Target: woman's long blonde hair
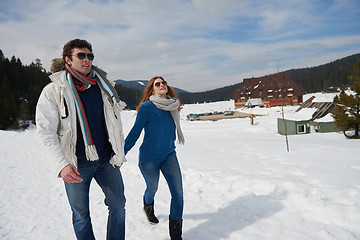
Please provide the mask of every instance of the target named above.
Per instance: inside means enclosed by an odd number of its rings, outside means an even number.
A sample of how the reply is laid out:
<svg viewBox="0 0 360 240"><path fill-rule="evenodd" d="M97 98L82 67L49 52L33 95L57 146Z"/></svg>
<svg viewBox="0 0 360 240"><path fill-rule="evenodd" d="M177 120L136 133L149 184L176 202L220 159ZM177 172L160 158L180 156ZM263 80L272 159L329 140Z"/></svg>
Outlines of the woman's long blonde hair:
<svg viewBox="0 0 360 240"><path fill-rule="evenodd" d="M136 111L138 111L140 107L144 102L148 101L150 97L153 93L154 84L155 80L159 78L165 81L163 77L159 76L156 76L151 79L150 80L146 86L143 92L143 97L139 104L136 108ZM167 95L174 98L178 98L173 88L168 85L167 84L167 88L168 90ZM181 107L179 106L178 110L180 111Z"/></svg>

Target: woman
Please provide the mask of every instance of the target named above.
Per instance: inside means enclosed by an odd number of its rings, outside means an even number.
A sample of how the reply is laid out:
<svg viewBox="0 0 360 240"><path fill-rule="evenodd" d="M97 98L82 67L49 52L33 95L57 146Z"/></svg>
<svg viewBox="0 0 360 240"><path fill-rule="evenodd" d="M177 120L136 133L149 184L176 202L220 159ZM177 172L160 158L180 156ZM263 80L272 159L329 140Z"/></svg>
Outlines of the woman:
<svg viewBox="0 0 360 240"><path fill-rule="evenodd" d="M179 143L184 144L184 138L180 126L180 117L179 113L180 107L180 103L176 96L174 91L161 76L156 76L151 79L145 88L143 97L140 103L137 107L137 116L134 124L125 141L125 155L134 145L144 128L144 138L141 146L139 150L139 167L146 183L146 189L143 197L144 211L150 224L156 224L159 222L154 213L154 198L158 187L160 170L166 180L170 190L171 196L171 202L169 220L169 232L172 240L181 240L182 231L183 199L182 177L175 149L174 143L176 138L175 131L177 132Z"/></svg>

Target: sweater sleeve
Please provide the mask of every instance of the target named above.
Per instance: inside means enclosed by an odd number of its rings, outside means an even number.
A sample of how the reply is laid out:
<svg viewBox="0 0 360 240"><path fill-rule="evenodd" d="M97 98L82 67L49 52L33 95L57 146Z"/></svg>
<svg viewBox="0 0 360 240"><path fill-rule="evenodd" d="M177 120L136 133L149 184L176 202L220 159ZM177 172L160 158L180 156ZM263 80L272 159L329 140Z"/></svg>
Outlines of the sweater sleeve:
<svg viewBox="0 0 360 240"><path fill-rule="evenodd" d="M144 127L147 120L147 114L148 108L147 108L145 103L143 104L142 104L138 111L136 119L134 125L130 131L128 135L125 140L125 144L124 148L125 154L134 146L140 135Z"/></svg>

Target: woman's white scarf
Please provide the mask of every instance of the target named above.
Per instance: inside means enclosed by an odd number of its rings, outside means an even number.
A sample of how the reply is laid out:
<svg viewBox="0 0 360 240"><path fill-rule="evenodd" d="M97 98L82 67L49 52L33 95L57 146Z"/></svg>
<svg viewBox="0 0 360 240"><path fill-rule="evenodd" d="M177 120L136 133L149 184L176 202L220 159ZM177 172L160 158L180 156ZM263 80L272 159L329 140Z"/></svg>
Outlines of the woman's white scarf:
<svg viewBox="0 0 360 240"><path fill-rule="evenodd" d="M183 133L181 129L180 122L180 115L178 109L180 103L178 99L167 96L167 98L162 97L158 94L154 94L150 96L149 100L154 103L154 105L158 108L162 110L169 111L172 117L176 127L178 139L178 142L183 145L184 145L185 141Z"/></svg>

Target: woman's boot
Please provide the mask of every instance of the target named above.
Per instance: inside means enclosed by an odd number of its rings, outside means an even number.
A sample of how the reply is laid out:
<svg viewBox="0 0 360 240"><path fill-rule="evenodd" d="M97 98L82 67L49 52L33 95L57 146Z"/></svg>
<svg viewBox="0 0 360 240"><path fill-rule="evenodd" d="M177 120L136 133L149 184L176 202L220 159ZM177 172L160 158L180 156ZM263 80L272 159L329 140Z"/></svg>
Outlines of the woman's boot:
<svg viewBox="0 0 360 240"><path fill-rule="evenodd" d="M169 215L169 231L171 239L172 240L182 240L182 229L183 219L176 220L172 220Z"/></svg>
<svg viewBox="0 0 360 240"><path fill-rule="evenodd" d="M149 205L146 204L145 199L144 197L143 200L144 207L143 209L146 215L147 219L150 224L154 225L159 223L159 221L154 214L154 201Z"/></svg>

